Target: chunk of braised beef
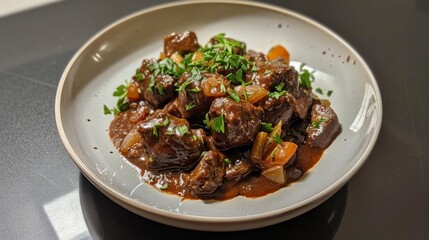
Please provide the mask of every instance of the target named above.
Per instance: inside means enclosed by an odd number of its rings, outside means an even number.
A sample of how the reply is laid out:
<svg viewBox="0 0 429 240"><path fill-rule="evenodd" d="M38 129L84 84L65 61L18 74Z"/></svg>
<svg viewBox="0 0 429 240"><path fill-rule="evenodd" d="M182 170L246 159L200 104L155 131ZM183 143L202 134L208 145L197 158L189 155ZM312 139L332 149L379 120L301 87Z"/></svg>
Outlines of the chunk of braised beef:
<svg viewBox="0 0 429 240"><path fill-rule="evenodd" d="M316 148L326 149L338 135L340 133L341 129L337 115L331 107L320 104L314 104L311 111L311 120L306 130L307 134L306 138L306 142L312 147L318 147Z"/></svg>
<svg viewBox="0 0 429 240"><path fill-rule="evenodd" d="M220 98L216 98L212 103L209 112L209 116L211 120L211 131L215 146L220 149L226 149L243 145L251 144L260 130L261 118L263 110L259 107L257 107L245 101L237 102L228 97L224 97ZM215 126L216 121L218 126ZM222 128L224 131L220 131Z"/></svg>
<svg viewBox="0 0 429 240"><path fill-rule="evenodd" d="M304 144L306 136L306 131L308 124L308 123L307 119L303 120L296 116L293 116L289 121L287 125L284 126L282 133L282 138L284 141L288 141L293 142L299 145Z"/></svg>
<svg viewBox="0 0 429 240"><path fill-rule="evenodd" d="M174 116L181 118L182 117L180 112L178 108L178 100L179 99L175 98L165 105L164 108L166 111Z"/></svg>
<svg viewBox="0 0 429 240"><path fill-rule="evenodd" d="M199 48L198 40L196 34L191 31L187 31L180 34L178 33L173 33L169 35L167 35L164 39L164 52L168 58L169 57L173 54L173 53L178 52L183 55L187 53L194 52Z"/></svg>
<svg viewBox="0 0 429 240"><path fill-rule="evenodd" d="M258 63L259 62L266 62L268 61L267 57L264 53L260 52L257 52L253 50L248 50L246 54L246 56L250 61Z"/></svg>
<svg viewBox="0 0 429 240"><path fill-rule="evenodd" d="M206 151L197 165L192 171L189 176L186 182L186 186L189 191L194 195L208 195L213 193L218 187L222 185L225 173L225 156L218 151L210 150Z"/></svg>
<svg viewBox="0 0 429 240"><path fill-rule="evenodd" d="M289 120L292 116L295 108L294 105L294 98L290 94L286 94L281 96L277 99L272 97L267 97L261 101L257 102L257 106L259 106L264 110L262 118L262 121L266 123L271 123L275 125L281 120L283 124L287 124Z"/></svg>
<svg viewBox="0 0 429 240"><path fill-rule="evenodd" d="M295 114L301 118L302 119L306 119L313 103L313 95L312 90L301 87L299 87L299 91L298 92L294 97L294 104Z"/></svg>
<svg viewBox="0 0 429 240"><path fill-rule="evenodd" d="M302 170L297 165L293 164L292 165L286 168L285 171L286 175L288 180L295 180L299 179L302 175Z"/></svg>
<svg viewBox="0 0 429 240"><path fill-rule="evenodd" d="M235 54L240 55L244 55L246 52L246 44L243 42L230 38L226 37L228 38L219 38L223 40L220 41L227 41L232 42L233 47L232 48L232 53ZM214 45L223 44L223 43L218 41L220 40L215 36L210 39L209 42L210 45ZM223 48L223 46L220 47Z"/></svg>
<svg viewBox="0 0 429 240"><path fill-rule="evenodd" d="M149 170L164 171L168 170L177 171L182 171L190 169L194 167L199 158L201 153L204 149L205 134L202 129L191 130L188 122L186 119L178 118L170 114L164 109L159 109L143 121L140 122L135 125L137 131L141 134L143 147L150 157L147 162L147 166Z"/></svg>
<svg viewBox="0 0 429 240"><path fill-rule="evenodd" d="M247 176L250 172L251 173L255 165L254 164L252 160L251 162L250 155L250 150L248 149L241 149L239 150L231 150L225 153L227 156L229 160L227 164L225 177L227 180L231 180L238 181L243 178Z"/></svg>
<svg viewBox="0 0 429 240"><path fill-rule="evenodd" d="M289 66L281 62L275 61L271 62L261 62L255 63L259 70L246 74L246 81L255 84L260 85L269 91L276 91L275 87L282 83L283 83L283 89L293 96L297 96L298 92L299 92L298 73L293 66Z"/></svg>
<svg viewBox="0 0 429 240"><path fill-rule="evenodd" d="M157 108L161 107L175 97L175 89L174 85L176 81L175 81L173 77L169 75L159 75L155 76L148 75L143 81L138 81L141 91L141 97L148 102L153 106Z"/></svg>
<svg viewBox="0 0 429 240"><path fill-rule="evenodd" d="M228 82L228 80L223 76L219 74L205 72L207 73L201 73L200 77L195 77L190 73L186 73L179 79L178 84L180 86L186 82L187 86L179 92L178 97L178 109L182 116L187 119L194 117L198 119L203 119L205 114L207 113L216 94L213 92L209 92L202 86L205 81L213 79L216 79L217 82ZM210 91L214 91L218 88L214 87L210 87Z"/></svg>

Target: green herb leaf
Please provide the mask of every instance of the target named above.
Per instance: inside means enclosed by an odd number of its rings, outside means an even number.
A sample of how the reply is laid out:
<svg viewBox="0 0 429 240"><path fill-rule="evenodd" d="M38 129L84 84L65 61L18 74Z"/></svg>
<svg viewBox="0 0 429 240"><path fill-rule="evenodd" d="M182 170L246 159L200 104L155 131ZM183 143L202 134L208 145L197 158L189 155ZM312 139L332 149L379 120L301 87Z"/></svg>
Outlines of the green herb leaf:
<svg viewBox="0 0 429 240"><path fill-rule="evenodd" d="M227 89L227 94L235 101L239 103L240 102L240 98L237 92L233 89Z"/></svg>
<svg viewBox="0 0 429 240"><path fill-rule="evenodd" d="M168 116L167 118L166 116L165 120L164 120L162 125L165 127L166 126L170 123Z"/></svg>
<svg viewBox="0 0 429 240"><path fill-rule="evenodd" d="M224 120L224 116L223 114L217 117L213 118L213 121L211 125L211 129L218 133L225 133L225 125Z"/></svg>
<svg viewBox="0 0 429 240"><path fill-rule="evenodd" d="M311 89L311 84L314 80L315 78L312 72L308 72L310 71L308 69L304 69L305 65L305 63L302 63L299 70L300 70L299 77L299 84L304 87L308 89Z"/></svg>
<svg viewBox="0 0 429 240"><path fill-rule="evenodd" d="M194 108L195 107L197 106L192 102L191 102L185 106L185 110L188 111Z"/></svg>
<svg viewBox="0 0 429 240"><path fill-rule="evenodd" d="M261 130L269 133L269 132L273 131L272 123L267 123L261 122Z"/></svg>
<svg viewBox="0 0 429 240"><path fill-rule="evenodd" d="M153 133L152 131L153 135L155 135L157 137L158 137L158 133L157 126L154 125L153 128Z"/></svg>
<svg viewBox="0 0 429 240"><path fill-rule="evenodd" d="M170 121L168 117L166 117L164 121L160 124L154 124L153 127L153 136L154 134L157 138L158 136L158 131L157 127L166 127L170 122Z"/></svg>
<svg viewBox="0 0 429 240"><path fill-rule="evenodd" d="M153 88L155 85L155 78L152 74L152 76L150 76L150 80L149 85L147 89L148 92L153 93Z"/></svg>
<svg viewBox="0 0 429 240"><path fill-rule="evenodd" d="M190 132L189 131L189 130L187 126L186 125L182 125L176 128L180 135L182 136Z"/></svg>
<svg viewBox="0 0 429 240"><path fill-rule="evenodd" d="M163 86L161 83L157 85L157 87L158 91L161 96L165 96L165 92L164 91Z"/></svg>
<svg viewBox="0 0 429 240"><path fill-rule="evenodd" d="M327 92L327 96L330 97L332 95L333 91L334 90L330 90Z"/></svg>
<svg viewBox="0 0 429 240"><path fill-rule="evenodd" d="M144 80L144 75L141 73L139 72L134 75L136 79L140 81Z"/></svg>
<svg viewBox="0 0 429 240"><path fill-rule="evenodd" d="M226 164L232 164L232 162L227 158L225 158L224 161Z"/></svg>
<svg viewBox="0 0 429 240"><path fill-rule="evenodd" d="M197 87L196 87L192 89L191 88L191 92L195 92L196 93L201 91L202 90Z"/></svg>
<svg viewBox="0 0 429 240"><path fill-rule="evenodd" d="M184 81L182 85L179 85L181 86L177 89L175 90L179 92L180 92L184 90L189 84L191 84L189 77L185 82Z"/></svg>
<svg viewBox="0 0 429 240"><path fill-rule="evenodd" d="M280 92L268 92L268 96L272 98L274 98L278 100L280 97L286 94L286 91L284 90Z"/></svg>
<svg viewBox="0 0 429 240"><path fill-rule="evenodd" d="M104 114L107 115L112 114L112 111L105 105L103 106L104 110Z"/></svg>
<svg viewBox="0 0 429 240"><path fill-rule="evenodd" d="M281 145L282 143L282 138L281 140L280 136L278 132L274 134L273 139L274 141Z"/></svg>
<svg viewBox="0 0 429 240"><path fill-rule="evenodd" d="M281 83L276 86L275 87L275 88L277 92L281 92L282 91L285 84L283 82Z"/></svg>
<svg viewBox="0 0 429 240"><path fill-rule="evenodd" d="M318 93L322 95L323 95L323 92L321 88L316 88L315 92L316 90L316 93Z"/></svg>
<svg viewBox="0 0 429 240"><path fill-rule="evenodd" d="M205 123L205 128L208 129L212 128L210 126L210 119L208 113L206 113L205 118L203 121L204 125Z"/></svg>
<svg viewBox="0 0 429 240"><path fill-rule="evenodd" d="M226 88L224 84L222 82L220 88L221 92L226 92Z"/></svg>
<svg viewBox="0 0 429 240"><path fill-rule="evenodd" d="M164 183L161 187L159 187L160 190L164 190L168 188L168 183Z"/></svg>
<svg viewBox="0 0 429 240"><path fill-rule="evenodd" d="M244 98L247 102L248 98L248 94L246 90L244 90L243 93Z"/></svg>

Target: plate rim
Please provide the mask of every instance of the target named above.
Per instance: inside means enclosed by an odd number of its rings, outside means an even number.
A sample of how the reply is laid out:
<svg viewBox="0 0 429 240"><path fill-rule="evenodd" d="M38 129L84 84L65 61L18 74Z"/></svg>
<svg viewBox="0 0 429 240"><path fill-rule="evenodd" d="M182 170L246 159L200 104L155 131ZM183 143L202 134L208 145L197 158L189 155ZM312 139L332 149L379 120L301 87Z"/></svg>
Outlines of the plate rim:
<svg viewBox="0 0 429 240"><path fill-rule="evenodd" d="M381 94L376 80L373 74L365 60L360 55L351 44L346 41L339 35L312 18L284 7L266 3L235 0L223 0L197 1L188 0L184 1L160 4L128 14L105 26L85 42L76 52L68 63L61 76L57 89L55 100L55 114L56 126L62 142L67 152L83 174L88 180L109 198L123 207L133 212L153 220L175 226L200 230L208 230L194 225L184 226L185 223L179 223L175 224L173 220L178 220L187 222L209 224L215 224L238 223L251 225L254 221L261 221L260 225L264 227L261 220L269 218L278 220L274 224L294 217L288 218L288 215L300 210L304 213L320 204L331 196L347 183L352 176L363 166L377 142L382 123L382 103ZM129 20L141 15L160 10L180 6L191 5L214 4L228 4L250 6L264 9L293 17L317 28L334 38L346 47L356 58L361 63L364 70L369 77L369 81L374 89L376 102L377 120L374 129L373 136L357 162L340 178L327 188L316 194L298 203L282 208L276 210L248 216L224 217L212 217L182 214L162 209L147 205L129 197L122 195L97 178L87 166L83 162L72 147L65 132L62 122L61 111L61 98L63 90L67 77L81 55L92 43L105 33ZM232 230L247 229L246 225ZM162 219L154 219L154 215L158 216ZM211 228L209 230L221 230ZM321 199L325 199L322 201L317 201Z"/></svg>

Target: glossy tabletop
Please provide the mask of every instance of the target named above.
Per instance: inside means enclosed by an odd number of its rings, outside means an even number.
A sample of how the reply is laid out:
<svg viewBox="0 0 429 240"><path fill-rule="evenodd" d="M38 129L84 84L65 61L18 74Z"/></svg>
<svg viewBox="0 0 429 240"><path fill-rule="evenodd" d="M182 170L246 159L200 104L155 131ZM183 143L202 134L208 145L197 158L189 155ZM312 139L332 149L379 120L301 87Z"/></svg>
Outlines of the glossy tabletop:
<svg viewBox="0 0 429 240"><path fill-rule="evenodd" d="M263 1L299 12L323 24L341 36L356 49L367 62L379 84L383 102L383 122L378 140L372 153L358 173L341 189L325 202L314 209L300 216L273 226L253 230L223 233L211 233L174 228L145 219L126 210L103 195L82 175L63 147L55 126L54 108L56 88L62 73L69 60L82 44L105 26L126 15L145 8L168 1L100 1L69 0L53 3L10 15L0 17L0 100L2 108L0 112L0 233L0 239L149 239L186 238L191 239L237 237L271 237L303 239L429 239L429 96L427 92L429 88L429 2L424 0L329 1Z"/></svg>

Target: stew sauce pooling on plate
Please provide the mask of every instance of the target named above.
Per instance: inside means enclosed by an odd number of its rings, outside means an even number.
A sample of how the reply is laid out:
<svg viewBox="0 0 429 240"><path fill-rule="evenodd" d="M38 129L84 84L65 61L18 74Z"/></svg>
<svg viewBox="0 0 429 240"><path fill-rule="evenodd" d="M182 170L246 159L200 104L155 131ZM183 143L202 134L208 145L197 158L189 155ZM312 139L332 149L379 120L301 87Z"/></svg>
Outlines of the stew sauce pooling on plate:
<svg viewBox="0 0 429 240"><path fill-rule="evenodd" d="M173 33L164 38L164 50L159 59L145 59L127 84L118 87L113 96L119 97L117 107L110 109L105 106L105 113L115 112L115 117L111 123L109 132L112 142L126 159L142 170L143 179L160 190L186 198L227 199L240 195L248 197L257 197L272 193L298 179L320 159L324 151L341 131L337 116L326 100L318 100L311 90L312 74L302 66L298 71L289 64L289 53L283 46L275 46L266 54L246 49L245 43L226 37L222 34L216 35L203 47L198 43L196 34L190 31L180 34Z"/></svg>

